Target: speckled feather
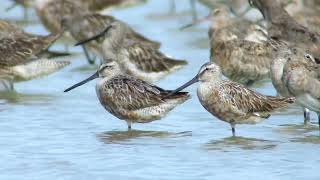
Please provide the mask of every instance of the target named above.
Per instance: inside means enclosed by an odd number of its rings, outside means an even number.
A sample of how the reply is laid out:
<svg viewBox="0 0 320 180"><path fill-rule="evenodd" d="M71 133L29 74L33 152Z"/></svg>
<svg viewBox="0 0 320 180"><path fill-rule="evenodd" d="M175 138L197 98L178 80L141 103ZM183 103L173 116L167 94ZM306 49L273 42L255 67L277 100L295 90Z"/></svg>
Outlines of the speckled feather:
<svg viewBox="0 0 320 180"><path fill-rule="evenodd" d="M305 107L317 112L320 112L320 65L315 63L310 60L306 60L302 58L298 59L291 58L285 65L282 80L283 83L289 91L290 95L297 97L297 102ZM302 96L304 98L298 98Z"/></svg>
<svg viewBox="0 0 320 180"><path fill-rule="evenodd" d="M273 48L267 42L263 43L259 43L238 39L227 41L219 41L214 43L212 49L213 58L212 56L210 61L217 63L221 68L224 75L232 80L244 84L248 84L260 80L264 79L269 78L270 64L272 60L273 54Z"/></svg>
<svg viewBox="0 0 320 180"><path fill-rule="evenodd" d="M142 123L148 122L159 119L166 114L173 108L177 105L182 103L188 99L189 97L188 93L184 92L180 92L173 95L168 96L171 91L167 91L156 86L150 84L144 81L128 76L122 75L118 75L101 85L97 90L98 95L101 103L108 111L118 117L118 118L133 122L137 122Z"/></svg>
<svg viewBox="0 0 320 180"><path fill-rule="evenodd" d="M161 72L165 71L169 72L176 66L182 66L187 64L188 63L184 60L178 60L171 58L168 57L158 50L153 48L152 47L143 45L139 42L135 42L131 44L129 45L131 46L126 46L126 49L129 53L129 59L131 63L135 64L138 69L145 72Z"/></svg>
<svg viewBox="0 0 320 180"><path fill-rule="evenodd" d="M103 104L109 104L119 109L132 110L137 110L143 108L159 105L160 103L164 103L167 100L178 98L188 97L187 93L183 92L178 93L174 95L168 96L170 92L156 86L130 76L120 75L113 78L108 81L102 88L103 92L107 92L103 100Z"/></svg>
<svg viewBox="0 0 320 180"><path fill-rule="evenodd" d="M306 27L300 24L291 17L281 6L278 1L270 0L252 0L253 4L258 8L268 21L268 33L270 37L281 40L284 40L304 48L312 53L318 57L320 56L320 36L317 32L313 32Z"/></svg>
<svg viewBox="0 0 320 180"><path fill-rule="evenodd" d="M16 34L6 37L0 39L0 52L2 55L0 58L0 66L13 66L26 63L32 60L33 59L40 53L44 50L56 40L60 37L61 34L57 34L45 36L27 36L23 34Z"/></svg>
<svg viewBox="0 0 320 180"><path fill-rule="evenodd" d="M278 108L285 107L289 104L287 103L293 103L293 99L291 98L281 98L270 96L266 96L256 92L239 84L229 81L225 81L219 86L219 90L223 92L220 93L225 93L225 102L235 107L239 110L245 113L266 112L270 112Z"/></svg>
<svg viewBox="0 0 320 180"><path fill-rule="evenodd" d="M42 23L50 32L55 33L57 33L62 30L61 25L61 21L63 16L72 16L70 17L78 16L85 13L89 13L90 12L88 8L88 7L81 3L74 3L73 1L67 0L50 0L46 2L41 2L45 4L40 4L36 7L36 11Z"/></svg>

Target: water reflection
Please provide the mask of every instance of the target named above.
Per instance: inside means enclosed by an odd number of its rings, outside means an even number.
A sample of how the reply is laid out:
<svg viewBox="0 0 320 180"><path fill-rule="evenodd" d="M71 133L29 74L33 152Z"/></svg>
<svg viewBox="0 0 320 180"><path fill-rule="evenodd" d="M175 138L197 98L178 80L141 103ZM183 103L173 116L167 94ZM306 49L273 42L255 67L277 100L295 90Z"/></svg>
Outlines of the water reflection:
<svg viewBox="0 0 320 180"><path fill-rule="evenodd" d="M170 137L173 138L178 137L191 136L191 132L189 131L174 133L175 132L159 131L150 131L136 130L132 130L130 131L108 131L97 135L98 138L103 142L107 144L111 144L115 143L115 144L119 143L120 144L125 143L129 143L131 140L141 138L166 138Z"/></svg>
<svg viewBox="0 0 320 180"><path fill-rule="evenodd" d="M239 148L243 150L267 150L275 148L278 144L279 142L272 141L268 140L252 138L248 138L239 136L240 137L228 137L221 140L213 140L206 144L205 147L206 149L211 150L220 150L227 151L231 150L235 148L237 149Z"/></svg>
<svg viewBox="0 0 320 180"><path fill-rule="evenodd" d="M304 135L304 134L316 131L319 131L319 126L316 124L310 124L310 123L306 125L302 124L284 124L279 126L281 127L277 127L274 131L284 134L297 135Z"/></svg>
<svg viewBox="0 0 320 180"><path fill-rule="evenodd" d="M289 141L291 142L306 143L316 144L320 144L320 135L309 135L311 136L306 136L293 138Z"/></svg>
<svg viewBox="0 0 320 180"><path fill-rule="evenodd" d="M22 104L32 104L37 103L35 104L43 103L47 104L53 101L53 100L57 97L51 94L24 94L18 93L15 91L10 92L0 93L0 98L1 102L5 103Z"/></svg>

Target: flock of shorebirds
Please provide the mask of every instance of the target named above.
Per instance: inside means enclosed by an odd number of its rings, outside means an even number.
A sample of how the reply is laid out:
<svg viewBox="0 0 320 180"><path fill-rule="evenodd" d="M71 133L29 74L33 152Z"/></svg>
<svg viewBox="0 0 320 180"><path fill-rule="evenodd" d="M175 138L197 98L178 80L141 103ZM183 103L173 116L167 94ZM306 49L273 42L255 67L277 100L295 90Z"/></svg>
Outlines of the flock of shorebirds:
<svg viewBox="0 0 320 180"><path fill-rule="evenodd" d="M70 36L77 41L77 45L82 47L88 63L94 64L98 58L101 64L97 71L90 77L72 86L63 92L67 92L92 80L97 78L96 92L102 106L110 113L120 119L126 121L130 131L132 123L145 123L160 119L177 106L190 99L190 95L182 90L195 83L199 82L197 93L200 102L205 109L217 118L230 124L235 137L235 124L254 124L270 117L270 112L285 107L294 102L304 109L305 125L310 121L309 111L317 112L320 126L320 30L320 18L317 14L320 9L320 3L312 0L305 1L267 0L236 0L216 1L216 9L212 10L208 16L195 19L193 23L182 28L187 28L204 20L211 20L213 23L209 30L210 46L210 61L204 64L196 75L188 82L174 90L166 90L157 86L152 83L187 65L187 61L171 58L159 50L161 43L148 38L131 28L128 24L109 15L102 15L97 12L105 7L127 3L140 0L31 0L27 1L15 0L15 2L34 7L42 23L52 34L45 36L35 35L26 32L18 26L5 20L0 20L0 77L8 82L5 90L13 90L13 82L28 80L50 74L70 64L70 62L56 60L51 56L63 56L68 54L53 52L47 49L58 39L62 36ZM279 95L276 96L266 96L247 87L257 82L270 78ZM246 14L253 9L258 9L264 17L257 21L248 20ZM247 3L249 8L241 13L233 6L229 5L235 2L242 5Z"/></svg>

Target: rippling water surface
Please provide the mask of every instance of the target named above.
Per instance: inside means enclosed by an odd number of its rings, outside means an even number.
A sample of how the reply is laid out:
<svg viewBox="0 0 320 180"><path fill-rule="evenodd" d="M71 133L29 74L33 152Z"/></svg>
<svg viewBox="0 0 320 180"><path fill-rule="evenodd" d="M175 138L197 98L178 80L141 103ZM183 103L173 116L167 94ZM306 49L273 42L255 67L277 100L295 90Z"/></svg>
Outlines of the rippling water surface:
<svg viewBox="0 0 320 180"><path fill-rule="evenodd" d="M45 78L17 84L15 87L18 93L2 95L0 102L0 179L123 179L236 179L240 180L255 179L320 179L320 139L316 124L304 128L302 109L291 107L288 111L275 113L269 120L257 125L237 125L237 138L230 137L231 133L230 126L212 116L202 108L197 99L194 86L188 89L193 96L191 100L173 110L167 117L162 120L147 124L133 124L133 132L127 132L126 124L106 112L99 103L95 93L94 81L66 94L61 92L67 87L91 75L96 67L89 67L80 49L70 46L69 50L75 54L71 57L72 65L57 73ZM198 70L201 65L208 60L209 54L207 35L207 23L182 32L177 28L192 20L189 4L185 0L177 5L177 14L169 14L169 1L149 0L146 4L127 9L115 10L111 14L127 22L140 32L151 38L162 42L162 51L169 55L188 60L190 65L156 83L163 88L172 89L190 79ZM22 12L20 8L5 12L9 4L4 1L0 11L1 17L22 23L28 31L40 34L47 33L34 15L30 15L30 23L21 22ZM275 95L271 82L267 82L256 89L264 94ZM209 9L197 3L198 15L207 15ZM64 44L58 43L53 48L63 51ZM312 121L316 123L316 115L312 113Z"/></svg>

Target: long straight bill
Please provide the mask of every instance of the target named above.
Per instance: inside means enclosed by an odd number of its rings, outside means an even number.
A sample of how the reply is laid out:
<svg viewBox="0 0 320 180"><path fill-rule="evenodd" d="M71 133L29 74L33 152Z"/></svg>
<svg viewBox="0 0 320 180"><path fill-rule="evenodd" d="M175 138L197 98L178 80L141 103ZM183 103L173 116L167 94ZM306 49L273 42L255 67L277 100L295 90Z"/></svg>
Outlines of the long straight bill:
<svg viewBox="0 0 320 180"><path fill-rule="evenodd" d="M170 92L169 96L181 91L191 85L199 81L199 79L197 78L199 78L197 74L195 77L183 85L176 89L171 92Z"/></svg>
<svg viewBox="0 0 320 180"><path fill-rule="evenodd" d="M82 45L87 43L93 40L95 40L103 36L104 36L104 34L108 32L112 27L112 25L108 25L110 26L107 26L105 30L98 34L90 38L79 42L75 44L75 46Z"/></svg>
<svg viewBox="0 0 320 180"><path fill-rule="evenodd" d="M183 30L185 29L201 23L208 20L210 17L210 15L208 15L206 16L194 21L194 22L191 23L183 26L178 29Z"/></svg>
<svg viewBox="0 0 320 180"><path fill-rule="evenodd" d="M97 71L96 73L91 76L88 78L70 87L63 91L66 92L67 92L71 90L84 84L99 77L99 75Z"/></svg>

